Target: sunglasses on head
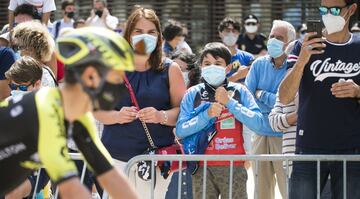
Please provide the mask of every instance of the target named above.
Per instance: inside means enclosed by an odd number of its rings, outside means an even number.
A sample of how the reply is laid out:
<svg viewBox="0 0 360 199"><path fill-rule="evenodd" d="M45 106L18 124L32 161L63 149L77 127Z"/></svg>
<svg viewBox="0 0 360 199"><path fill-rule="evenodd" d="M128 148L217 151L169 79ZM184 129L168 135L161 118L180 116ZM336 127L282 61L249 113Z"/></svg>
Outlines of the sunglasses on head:
<svg viewBox="0 0 360 199"><path fill-rule="evenodd" d="M250 25L255 26L257 24L253 22L249 22L244 25L248 25L249 26Z"/></svg>
<svg viewBox="0 0 360 199"><path fill-rule="evenodd" d="M342 9L348 7L348 5L341 7L329 7L321 6L319 7L319 11L321 16L325 15L329 13L335 16L339 16L341 12Z"/></svg>
<svg viewBox="0 0 360 199"><path fill-rule="evenodd" d="M26 85L20 85L22 84L18 85L14 83L10 83L8 84L11 90L17 90L18 89L22 91L28 91L28 87L32 84Z"/></svg>

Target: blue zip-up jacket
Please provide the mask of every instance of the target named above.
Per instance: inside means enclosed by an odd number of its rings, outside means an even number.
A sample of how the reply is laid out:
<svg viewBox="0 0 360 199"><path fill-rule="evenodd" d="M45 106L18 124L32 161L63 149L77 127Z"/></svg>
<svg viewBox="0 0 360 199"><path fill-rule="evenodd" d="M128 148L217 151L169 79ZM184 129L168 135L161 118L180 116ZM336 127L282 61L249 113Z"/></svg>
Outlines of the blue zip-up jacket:
<svg viewBox="0 0 360 199"><path fill-rule="evenodd" d="M268 55L261 57L257 58L253 63L245 81L245 84L252 94L255 95L256 90L261 90L263 91L259 99L256 99L256 102L260 108L266 122L266 126L258 131L255 131L255 133L265 136L282 136L282 132L274 132L271 127L269 123L268 116L275 104L276 100L276 94L279 86L281 82L285 76L287 68L287 61L285 60L284 64L279 68L275 68L271 57Z"/></svg>
<svg viewBox="0 0 360 199"><path fill-rule="evenodd" d="M204 153L208 143L208 138L209 134L215 131L215 127L214 123L217 118L210 118L207 111L211 104L211 102L214 102L215 91L207 89L208 85L206 83L202 83L190 88L185 95L180 106L180 112L176 128L176 135L181 138L185 153L190 154L202 154ZM240 96L238 101L233 98L229 100L226 106L236 119L241 122L252 130L255 131L262 129L265 124L263 116L252 95L243 85L230 82L225 84L225 88L234 92L234 95ZM245 142L243 146L246 146Z"/></svg>

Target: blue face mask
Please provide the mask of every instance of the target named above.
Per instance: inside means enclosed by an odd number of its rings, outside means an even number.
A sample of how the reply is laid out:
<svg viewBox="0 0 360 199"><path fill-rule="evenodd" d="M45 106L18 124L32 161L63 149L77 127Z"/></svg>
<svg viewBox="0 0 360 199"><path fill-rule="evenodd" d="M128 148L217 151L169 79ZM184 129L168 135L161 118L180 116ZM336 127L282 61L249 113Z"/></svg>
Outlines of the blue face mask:
<svg viewBox="0 0 360 199"><path fill-rule="evenodd" d="M225 67L214 65L209 65L211 66L206 66L202 68L201 75L204 79L206 82L215 87L217 87L219 86L225 81L226 75Z"/></svg>
<svg viewBox="0 0 360 199"><path fill-rule="evenodd" d="M27 93L29 93L29 91L14 90L11 90L10 94L12 97L21 96Z"/></svg>
<svg viewBox="0 0 360 199"><path fill-rule="evenodd" d="M144 40L146 48L146 52L147 54L151 54L155 49L157 45L157 37L147 34L140 34L142 35L137 35L132 37L132 47L135 48L135 46L139 41Z"/></svg>
<svg viewBox="0 0 360 199"><path fill-rule="evenodd" d="M284 42L281 41L275 38L272 38L268 40L267 44L268 54L273 58L277 58L284 54L283 46L284 48Z"/></svg>

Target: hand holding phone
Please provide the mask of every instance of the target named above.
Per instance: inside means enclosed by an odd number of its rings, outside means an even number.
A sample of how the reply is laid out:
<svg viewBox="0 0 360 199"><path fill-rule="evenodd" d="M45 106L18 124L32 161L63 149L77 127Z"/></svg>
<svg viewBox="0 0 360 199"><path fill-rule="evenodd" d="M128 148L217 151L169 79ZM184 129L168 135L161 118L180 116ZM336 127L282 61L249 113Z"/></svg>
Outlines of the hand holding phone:
<svg viewBox="0 0 360 199"><path fill-rule="evenodd" d="M307 23L307 33L311 33L316 32L316 35L310 36L308 40L309 41L316 38L322 38L323 34L322 36L322 31L323 27L322 26L322 22L319 20L308 20ZM319 50L319 51L323 49L321 48L312 48L315 50Z"/></svg>

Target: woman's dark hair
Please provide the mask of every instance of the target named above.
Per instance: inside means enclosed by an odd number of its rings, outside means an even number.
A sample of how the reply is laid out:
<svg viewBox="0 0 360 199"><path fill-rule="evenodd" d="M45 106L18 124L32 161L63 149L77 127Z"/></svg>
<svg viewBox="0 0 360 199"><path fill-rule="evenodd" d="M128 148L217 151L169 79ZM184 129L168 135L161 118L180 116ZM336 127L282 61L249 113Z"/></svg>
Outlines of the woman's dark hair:
<svg viewBox="0 0 360 199"><path fill-rule="evenodd" d="M154 10L141 7L137 6L133 11L129 17L128 16L127 25L124 33L124 37L131 45L131 40L130 36L134 30L137 23L141 18L148 20L154 24L158 33L158 37L157 44L155 49L151 54L148 60L148 62L151 68L152 69L156 71L161 71L165 68L162 62L162 39L160 22Z"/></svg>
<svg viewBox="0 0 360 199"><path fill-rule="evenodd" d="M202 62L206 55L209 54L213 56L215 58L219 58L219 57L224 59L226 63L226 65L229 65L231 61L231 57L232 57L230 50L222 43L218 42L214 42L206 44L202 51L200 53L199 60L199 64L200 66Z"/></svg>
<svg viewBox="0 0 360 199"><path fill-rule="evenodd" d="M235 28L233 29L237 30L239 33L241 29L241 25L240 22L237 21L230 17L227 17L223 19L220 23L218 27L218 31L221 32L230 25L231 25Z"/></svg>
<svg viewBox="0 0 360 199"><path fill-rule="evenodd" d="M183 34L183 27L181 23L173 20L169 20L167 25L164 28L163 32L163 36L166 41L171 41L177 36L182 36Z"/></svg>
<svg viewBox="0 0 360 199"><path fill-rule="evenodd" d="M17 6L15 10L14 11L14 16L16 16L22 14L31 16L32 18L36 20L40 20L41 18L39 13L38 12L37 8L35 6L28 4L23 4L18 6Z"/></svg>
<svg viewBox="0 0 360 199"><path fill-rule="evenodd" d="M187 68L186 69L189 73L188 72L189 83L187 86L188 88L192 86L196 85L200 83L201 76L201 72L198 64L196 61L196 55L191 53L181 52L177 53L175 53L171 58L172 60L179 59L187 64Z"/></svg>

